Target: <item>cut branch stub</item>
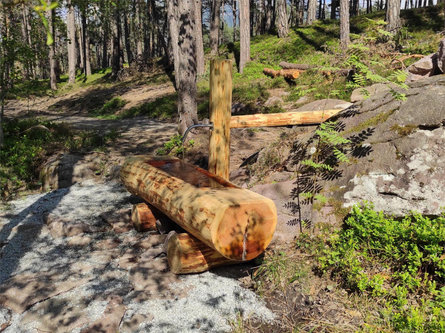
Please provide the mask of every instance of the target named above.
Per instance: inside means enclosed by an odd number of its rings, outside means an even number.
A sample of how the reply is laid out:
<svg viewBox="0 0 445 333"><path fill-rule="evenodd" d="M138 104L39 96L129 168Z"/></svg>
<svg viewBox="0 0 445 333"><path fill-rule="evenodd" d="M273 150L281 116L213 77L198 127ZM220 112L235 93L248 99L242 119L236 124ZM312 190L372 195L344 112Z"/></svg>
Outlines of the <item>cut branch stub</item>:
<svg viewBox="0 0 445 333"><path fill-rule="evenodd" d="M151 231L156 230L156 222L157 220L149 206L145 203L134 204L132 209L131 218L133 225L137 231L141 232L146 231Z"/></svg>
<svg viewBox="0 0 445 333"><path fill-rule="evenodd" d="M152 160L146 157L135 157L127 160L121 170L121 179L129 191L141 197L146 201L157 208L191 234L227 258L235 260L250 260L261 254L270 243L277 223L277 214L275 205L272 200L245 189L241 189L227 181L204 170L177 160ZM216 184L220 187L210 187Z"/></svg>

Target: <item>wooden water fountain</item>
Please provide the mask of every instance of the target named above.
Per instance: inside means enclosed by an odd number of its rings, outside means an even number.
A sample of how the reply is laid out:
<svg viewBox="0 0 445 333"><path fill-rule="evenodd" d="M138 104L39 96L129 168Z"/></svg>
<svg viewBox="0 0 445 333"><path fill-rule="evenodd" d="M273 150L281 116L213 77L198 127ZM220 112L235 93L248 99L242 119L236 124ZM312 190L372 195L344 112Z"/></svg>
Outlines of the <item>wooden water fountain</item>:
<svg viewBox="0 0 445 333"><path fill-rule="evenodd" d="M265 251L272 239L277 224L277 211L273 201L249 190L240 188L229 182L230 128L266 126L275 126L319 123L342 110L331 110L308 112L294 112L263 115L231 116L232 84L232 62L228 60L215 60L211 62L210 85L210 122L214 125L210 135L209 152L209 171L185 163L177 159L168 158L134 157L127 159L121 170L121 180L130 192L141 197L150 205L140 204L133 208L132 220L139 231L155 229L156 218L149 206L153 206L185 230L185 233L170 234L166 247L170 269L177 274L202 272L216 266L232 264L253 259Z"/></svg>

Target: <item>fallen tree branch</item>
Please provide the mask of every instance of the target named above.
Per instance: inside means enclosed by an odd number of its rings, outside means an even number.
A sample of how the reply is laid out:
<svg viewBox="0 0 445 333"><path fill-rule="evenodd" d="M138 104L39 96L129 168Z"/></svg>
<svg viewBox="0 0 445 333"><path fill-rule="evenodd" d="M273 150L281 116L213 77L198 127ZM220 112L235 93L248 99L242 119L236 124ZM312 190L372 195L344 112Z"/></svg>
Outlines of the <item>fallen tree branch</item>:
<svg viewBox="0 0 445 333"><path fill-rule="evenodd" d="M284 61L279 63L279 66L283 68L284 69L293 69L302 70L306 70L310 69L315 68L315 66L306 64L297 64L285 62Z"/></svg>
<svg viewBox="0 0 445 333"><path fill-rule="evenodd" d="M294 80L298 78L302 70L291 69L273 70L275 69L265 68L264 67L263 72L266 75L274 78L280 76L285 78L286 79Z"/></svg>

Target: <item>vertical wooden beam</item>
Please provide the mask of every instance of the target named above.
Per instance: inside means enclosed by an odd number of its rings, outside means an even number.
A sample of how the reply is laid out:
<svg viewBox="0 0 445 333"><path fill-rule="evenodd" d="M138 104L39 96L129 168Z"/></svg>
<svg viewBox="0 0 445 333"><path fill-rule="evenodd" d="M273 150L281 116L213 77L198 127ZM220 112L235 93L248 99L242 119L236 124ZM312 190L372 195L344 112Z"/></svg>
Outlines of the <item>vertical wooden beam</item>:
<svg viewBox="0 0 445 333"><path fill-rule="evenodd" d="M229 179L230 134L231 105L232 101L232 60L221 60L213 59L210 65L210 97L209 101L210 113L210 121L214 126L210 136L209 153L209 170L210 172L227 180Z"/></svg>

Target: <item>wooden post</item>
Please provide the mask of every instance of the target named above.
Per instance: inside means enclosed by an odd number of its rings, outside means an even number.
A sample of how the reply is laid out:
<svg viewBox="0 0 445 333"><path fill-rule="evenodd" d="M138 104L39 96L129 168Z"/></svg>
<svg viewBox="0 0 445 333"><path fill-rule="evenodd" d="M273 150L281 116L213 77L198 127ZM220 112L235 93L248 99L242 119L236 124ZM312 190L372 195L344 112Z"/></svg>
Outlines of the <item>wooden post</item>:
<svg viewBox="0 0 445 333"><path fill-rule="evenodd" d="M214 174L227 180L229 179L230 134L231 107L232 99L232 61L228 60L215 60L211 60L210 71L210 97L209 101L210 113L210 121L214 126L210 136L209 153L209 171Z"/></svg>

